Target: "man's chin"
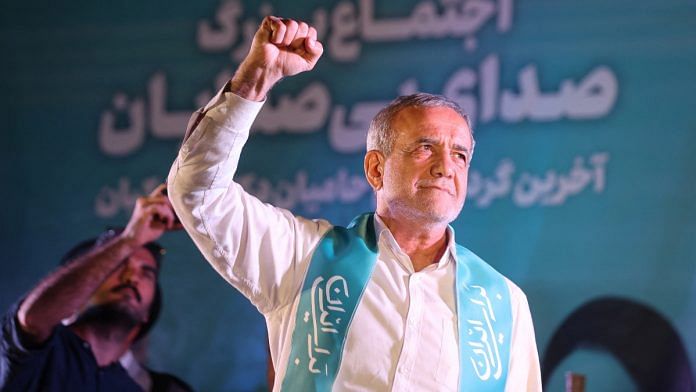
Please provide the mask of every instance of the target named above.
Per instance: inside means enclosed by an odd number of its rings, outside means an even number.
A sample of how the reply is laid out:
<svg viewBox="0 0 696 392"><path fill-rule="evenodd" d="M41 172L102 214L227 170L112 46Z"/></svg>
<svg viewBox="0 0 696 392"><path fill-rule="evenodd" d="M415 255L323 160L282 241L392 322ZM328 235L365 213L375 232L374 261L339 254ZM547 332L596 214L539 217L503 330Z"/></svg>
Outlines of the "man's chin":
<svg viewBox="0 0 696 392"><path fill-rule="evenodd" d="M448 205L445 206L436 200L425 200L422 206L422 215L434 223L442 223L449 224L457 218L462 208L455 209Z"/></svg>
<svg viewBox="0 0 696 392"><path fill-rule="evenodd" d="M144 317L139 312L124 301L119 301L93 305L84 310L78 317L76 322L91 324L98 324L106 326L117 326L127 330L131 329L144 321Z"/></svg>
<svg viewBox="0 0 696 392"><path fill-rule="evenodd" d="M424 226L438 225L445 225L450 223L457 218L458 214L459 213L455 214L451 211L444 211L431 208L427 209L422 209L417 212L417 216L419 221L421 221Z"/></svg>

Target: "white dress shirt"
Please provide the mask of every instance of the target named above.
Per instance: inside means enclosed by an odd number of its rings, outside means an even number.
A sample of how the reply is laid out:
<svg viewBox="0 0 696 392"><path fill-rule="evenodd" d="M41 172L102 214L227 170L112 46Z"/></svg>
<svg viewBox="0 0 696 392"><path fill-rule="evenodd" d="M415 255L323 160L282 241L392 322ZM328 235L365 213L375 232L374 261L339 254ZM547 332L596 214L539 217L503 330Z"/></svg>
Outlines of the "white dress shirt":
<svg viewBox="0 0 696 392"><path fill-rule="evenodd" d="M276 370L275 392L280 390L290 352L296 311L306 271L315 248L325 232L333 227L326 220L309 220L262 202L246 192L233 180L242 148L248 137L250 126L264 103L247 101L231 93L220 92L203 110L194 115L187 131L187 137L169 174L169 195L176 212L195 243L218 273L248 298L266 318L272 359ZM455 275L455 242L453 229L448 229L449 247L439 262L417 272L384 223L375 215L378 244L378 259L347 334L342 360L333 389L339 391L458 391L459 355L454 283ZM525 295L515 284L507 279L513 315L510 358L506 391L541 391L538 357L531 316Z"/></svg>

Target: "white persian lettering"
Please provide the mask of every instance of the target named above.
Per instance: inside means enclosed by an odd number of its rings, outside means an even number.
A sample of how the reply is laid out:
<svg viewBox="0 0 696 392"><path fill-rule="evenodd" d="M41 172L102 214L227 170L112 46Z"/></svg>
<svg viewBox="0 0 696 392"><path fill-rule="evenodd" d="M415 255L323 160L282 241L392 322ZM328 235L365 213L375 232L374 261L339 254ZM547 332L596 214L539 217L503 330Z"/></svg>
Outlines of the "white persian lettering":
<svg viewBox="0 0 696 392"><path fill-rule="evenodd" d="M325 361L331 353L330 348L321 346L320 336L327 333L338 334L337 326L341 324L343 315L346 311L342 306L344 301L349 298L347 281L341 275L335 275L326 280L322 277L317 277L312 284L310 294L311 310L305 310L303 321L312 324L311 332L307 335L307 369L312 373L321 373L328 374L328 365ZM300 366L304 361L297 356L294 360L295 365Z"/></svg>
<svg viewBox="0 0 696 392"><path fill-rule="evenodd" d="M371 189L362 175L350 175L346 169L340 168L334 176L326 178L320 183L309 183L307 171L301 170L296 173L294 181L280 180L274 185L270 180L259 177L254 174L246 174L239 177L238 181L243 188L263 201L285 209L290 209L301 207L311 214L319 211L321 206L332 203L350 204L358 201L365 195L370 193Z"/></svg>
<svg viewBox="0 0 696 392"><path fill-rule="evenodd" d="M94 208L95 215L100 218L110 218L115 216L122 211L129 214L132 210L138 197L148 194L158 186L162 181L155 176L149 176L142 180L139 188L131 185L132 181L126 177L120 177L116 186L110 186L106 185L101 188L95 199Z"/></svg>
<svg viewBox="0 0 696 392"><path fill-rule="evenodd" d="M99 146L102 152L114 156L123 156L135 151L142 146L145 136L145 109L143 100L139 98L128 104L128 99L124 93L116 93L113 99L113 106L116 111L108 110L104 111L101 115L98 133ZM119 113L128 117L128 126L116 127L116 117Z"/></svg>
<svg viewBox="0 0 696 392"><path fill-rule="evenodd" d="M470 302L480 308L481 312L481 319L467 319L469 341L467 341L473 355L469 358L478 377L483 381L487 381L492 377L497 380L502 376L502 367L498 345L503 343L504 338L503 334L495 331L494 326L496 319L493 307L485 289L480 286L466 287L467 291L472 292ZM501 298L499 294L496 298Z"/></svg>
<svg viewBox="0 0 696 392"><path fill-rule="evenodd" d="M497 55L487 55L476 70L467 66L451 72L441 92L460 104L470 115L472 122L486 123L499 119L510 124L526 120L546 122L563 119L584 120L599 118L608 114L614 106L618 95L618 84L615 72L603 65L597 66L576 83L573 78L562 79L557 91L540 91L536 64L529 64L520 70L516 88L500 89L500 62ZM476 48L476 34L487 23L494 20L497 33L509 32L513 21L513 0L426 0L416 3L406 16L376 16L374 0L359 0L355 2L344 0L338 2L332 9L316 8L311 15L320 40L325 41L331 58L336 61L353 62L359 58L363 43L390 43L415 39L462 38L470 51ZM275 105L267 104L254 125L254 132L271 135L282 132L301 134L327 130L330 144L335 151L342 153L355 153L365 148L364 136L372 114L379 110L377 99L332 106L332 97L325 83L314 81L293 98L288 95L279 96ZM143 146L148 130L157 139L177 139L183 136L189 115L195 108L174 112L166 111L167 80L164 71L157 71L149 78L146 98L134 97L131 104L122 92L113 96L113 108L102 111L99 126L99 149L108 156L125 156L133 153ZM255 14L245 15L243 4L238 0L226 0L221 2L211 20L200 20L197 25L196 44L205 53L230 51L231 60L239 62L246 56L261 17L272 13L271 4L262 3ZM213 94L213 89L204 88L192 98L198 107L203 106ZM413 77L401 83L400 93L404 94L418 91L418 83ZM230 66L225 66L215 79L214 86L222 86L231 77ZM116 121L125 118L129 121Z"/></svg>
<svg viewBox="0 0 696 392"><path fill-rule="evenodd" d="M616 101L618 89L615 75L607 67L599 66L584 77L577 87L570 79L564 79L558 92L540 93L534 64L523 67L519 78L519 93L515 94L508 90L499 91L500 65L497 55L488 55L480 65L478 71L465 67L456 70L443 86L442 93L459 104L470 116L472 123L479 121L486 123L499 118L506 122L559 120L563 118L584 120L601 117L609 113ZM335 151L342 153L353 153L364 150L366 132L373 117L389 101L373 101L357 102L349 108L343 105L331 106L332 98L327 86L320 82L311 82L296 95L280 94L274 104L268 101L251 129L255 132L268 135L282 133L301 134L319 132L328 124L327 131L330 144ZM147 123L154 137L162 139L177 139L182 137L192 109L173 112L166 110L167 81L164 72L155 72L148 82L147 111L142 98L136 98L130 105L124 93L115 94L113 101L114 110L107 110L102 113L99 129L99 147L106 155L126 156L143 146ZM414 78L407 78L398 88L400 95L418 91L418 81ZM213 96L212 89L204 89L192 100L202 107ZM223 85L231 76L229 70L223 70L216 77L216 84ZM116 128L116 117L119 113L128 117L128 126Z"/></svg>
<svg viewBox="0 0 696 392"><path fill-rule="evenodd" d="M534 206L550 207L562 205L572 197L588 191L598 194L603 193L606 187L606 173L609 156L607 152L596 152L587 157L579 156L574 157L572 167L566 172L555 169L548 169L541 175L525 171L518 172L515 163L509 158L502 159L495 167L492 176L488 177L476 170L470 170L467 194L467 202L477 208L488 208L498 201L509 199L516 207L527 208ZM243 188L263 201L284 209L295 210L302 207L304 213L314 214L320 212L321 208L337 203L341 205L351 205L360 201L366 196L371 195L371 189L362 174L350 174L346 168L340 168L334 174L319 181L310 183L308 174L304 169L296 172L293 180L279 180L275 182L252 173L247 173L239 176L238 181ZM115 186L104 185L95 198L94 211L96 216L102 218L111 218L121 212L130 213L137 197L147 194L161 182L156 176L149 176L142 180L139 187L132 185L137 182L127 177L120 177Z"/></svg>
<svg viewBox="0 0 696 392"><path fill-rule="evenodd" d="M264 134L275 134L282 130L293 133L299 133L314 132L322 127L326 120L330 107L331 98L328 90L325 85L316 82L307 85L294 99L287 95L280 96L276 105L266 104L263 108L252 128L255 131Z"/></svg>
<svg viewBox="0 0 696 392"><path fill-rule="evenodd" d="M161 72L156 72L150 79L148 86L150 117L150 127L154 136L160 138L178 138L182 137L191 114L189 110L176 112L167 112L166 107L166 95L167 91L166 76Z"/></svg>

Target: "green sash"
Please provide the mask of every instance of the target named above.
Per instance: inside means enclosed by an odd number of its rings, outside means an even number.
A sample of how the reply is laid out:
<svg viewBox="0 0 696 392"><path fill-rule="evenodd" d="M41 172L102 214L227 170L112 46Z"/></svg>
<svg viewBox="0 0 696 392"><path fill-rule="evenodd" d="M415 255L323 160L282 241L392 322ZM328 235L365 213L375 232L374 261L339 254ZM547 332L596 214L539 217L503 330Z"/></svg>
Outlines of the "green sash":
<svg viewBox="0 0 696 392"><path fill-rule="evenodd" d="M459 391L504 391L508 372L512 323L512 311L510 301L510 292L504 277L472 252L457 244L456 286L457 290L456 300L459 335Z"/></svg>
<svg viewBox="0 0 696 392"><path fill-rule="evenodd" d="M365 214L358 217L346 228L336 226L325 234L312 257L305 279L295 320L291 350L281 388L282 391L331 391L336 376L339 370L348 329L375 265L377 253L373 214ZM512 315L507 284L501 275L477 256L465 248L457 245L456 291L459 337L459 357L460 361L459 384L461 391L500 391L504 390L507 373Z"/></svg>

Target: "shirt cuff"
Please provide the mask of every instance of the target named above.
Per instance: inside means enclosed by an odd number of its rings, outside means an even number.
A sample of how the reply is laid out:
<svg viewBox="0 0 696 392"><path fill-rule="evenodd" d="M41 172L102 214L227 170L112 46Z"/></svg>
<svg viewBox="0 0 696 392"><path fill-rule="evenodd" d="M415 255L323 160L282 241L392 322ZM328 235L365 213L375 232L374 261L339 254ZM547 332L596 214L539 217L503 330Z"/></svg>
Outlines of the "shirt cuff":
<svg viewBox="0 0 696 392"><path fill-rule="evenodd" d="M17 317L18 310L23 300L22 299L11 306L8 312L3 316L2 325L2 340L4 345L14 353L28 354L44 348L52 338L54 334L53 331L45 342L37 343L32 342L28 334L22 330Z"/></svg>
<svg viewBox="0 0 696 392"><path fill-rule="evenodd" d="M265 103L265 100L260 102L248 100L228 91L227 90L227 84L206 106L204 110L206 115L224 128L239 130L245 130L250 129L255 119Z"/></svg>

